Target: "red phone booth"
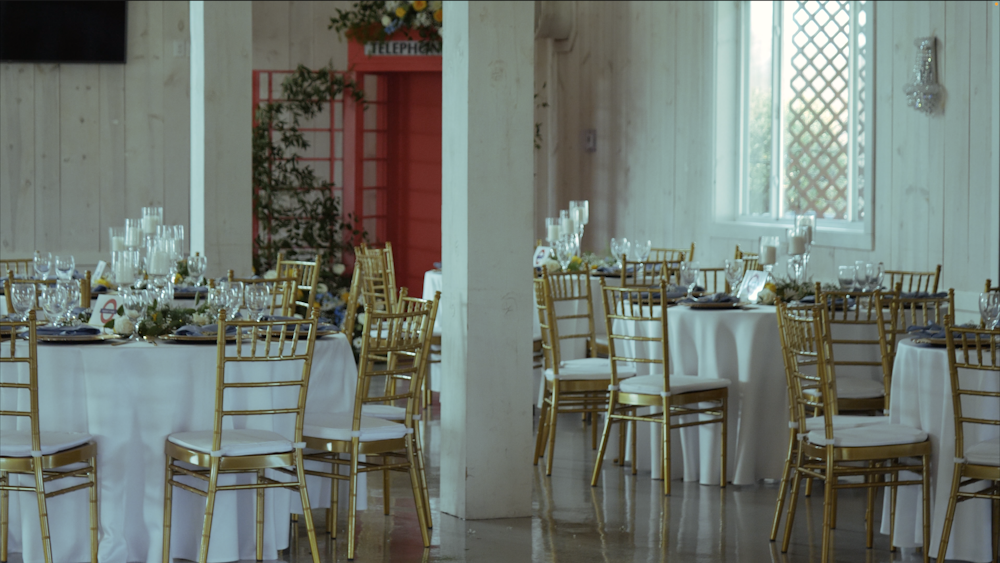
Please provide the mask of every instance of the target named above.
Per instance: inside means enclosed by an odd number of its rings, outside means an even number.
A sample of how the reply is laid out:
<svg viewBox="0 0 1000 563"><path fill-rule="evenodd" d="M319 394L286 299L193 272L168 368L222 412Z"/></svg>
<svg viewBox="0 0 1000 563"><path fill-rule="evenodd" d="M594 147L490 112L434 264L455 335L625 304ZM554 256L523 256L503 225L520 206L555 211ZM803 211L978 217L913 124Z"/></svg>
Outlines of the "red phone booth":
<svg viewBox="0 0 1000 563"><path fill-rule="evenodd" d="M343 209L359 218L372 243L392 242L398 287L408 287L410 296L421 296L424 273L441 260L441 121L442 59L440 55L392 54L414 50L407 37L398 33L391 38L405 41L391 41L371 54L366 54L364 45L352 40L348 48L349 68L365 92L366 105L345 100L344 123L344 170Z"/></svg>

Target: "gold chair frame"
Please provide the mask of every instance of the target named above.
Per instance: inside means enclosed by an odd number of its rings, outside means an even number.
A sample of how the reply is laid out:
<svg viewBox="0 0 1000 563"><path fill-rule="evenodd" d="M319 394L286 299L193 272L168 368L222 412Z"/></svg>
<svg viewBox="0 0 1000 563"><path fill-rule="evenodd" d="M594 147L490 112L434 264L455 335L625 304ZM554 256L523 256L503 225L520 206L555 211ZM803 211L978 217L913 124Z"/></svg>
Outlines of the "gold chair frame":
<svg viewBox="0 0 1000 563"><path fill-rule="evenodd" d="M962 396L992 398L1000 403L1000 391L987 391L963 387L958 370L962 369L993 372L1000 380L1000 329L992 330L946 326L947 349L953 401L955 434L954 472L950 490L950 496L937 557L937 561L944 562L954 519L957 503L972 499L988 499L992 501L993 561L997 561L997 554L1000 549L1000 459L997 465L974 464L966 461L965 430L966 425L1000 426L1000 419L990 419L967 415L963 408ZM986 482L990 485L985 489L974 492L962 491L960 487Z"/></svg>
<svg viewBox="0 0 1000 563"><path fill-rule="evenodd" d="M409 429L415 428L414 419L418 409L420 381L426 365L433 319L437 311L438 297L431 301L403 297L397 311L372 311L366 313L359 362L358 383L353 412L351 440L340 440L304 435L306 447L319 452L304 456L309 460L331 465L331 472L307 470L306 474L334 479L331 494L331 506L327 527L331 537L336 537L336 521L338 509L338 480L347 480L349 485L348 530L348 559L353 561L355 552L357 478L360 473L383 471L385 485L390 470L409 472L423 544L425 548L430 546L425 493L420 473L420 463L416 458L415 434L411 431L401 438L361 442L360 437L363 404L406 402L404 425ZM370 396L372 379L377 377L410 378L410 384L405 392L397 391L390 395ZM349 475L342 475L336 470L343 465L349 466ZM381 463L374 462L371 457L381 457ZM369 456L365 462L358 459L361 455ZM341 454L349 454L350 460L342 459Z"/></svg>
<svg viewBox="0 0 1000 563"><path fill-rule="evenodd" d="M302 308L302 315L305 319L311 314L316 296L315 288L318 284L322 257L322 252L318 252L314 261L288 260L284 258L283 252L278 252L276 271L279 278L296 277L297 281L297 287L295 293L294 310L298 312L297 308ZM307 301L302 301L299 292L308 291Z"/></svg>
<svg viewBox="0 0 1000 563"><path fill-rule="evenodd" d="M18 258L8 259L4 259L0 259L0 271L5 272L12 272L16 275L22 275L27 279L33 271L33 258Z"/></svg>
<svg viewBox="0 0 1000 563"><path fill-rule="evenodd" d="M609 388L608 411L590 486L597 485L612 424L631 422L633 427L632 474L636 474L634 430L638 421L662 424L662 460L664 487L664 495L671 495L671 429L721 423L721 448L720 487L725 488L727 477L727 425L728 386L678 393L671 392L667 305L649 297L644 297L633 288L607 287L601 279L602 298L609 341L609 357L612 377ZM664 392L660 394L631 393L619 391L620 382L618 362L641 363L659 365L664 379ZM616 341L650 342L659 344L661 359L641 357L637 350L635 357L621 355L616 348ZM616 332L613 325L616 320L639 323L658 323L661 337L635 336ZM699 415L699 420L673 424L672 418L686 415ZM663 413L637 415L636 408L659 407ZM666 293L666 282L662 279L658 288L662 295ZM703 402L714 403L710 406L696 405Z"/></svg>
<svg viewBox="0 0 1000 563"><path fill-rule="evenodd" d="M890 546L894 532L896 490L898 486L920 484L923 489L923 560L928 563L930 523L930 466L931 444L929 437L922 442L882 446L865 446L851 447L835 445L833 417L837 414L837 396L833 378L829 339L824 336L829 323L822 318L830 314L826 307L817 306L811 315L802 315L789 309L784 303L777 303L778 322L785 358L790 364L792 411L798 428L806 429L807 414L821 411L824 418L824 438L822 443L811 443L806 435L800 436L795 458L793 483L781 552L787 553L801 481L806 477L824 481L824 507L821 563L828 563L832 544L830 533L836 521L836 493L839 489L864 488L868 491L866 513L866 546L871 549L873 542L875 488L889 487L891 491ZM804 373L798 361L799 357L816 358L807 362L816 366L816 375ZM900 471L920 472L921 480L900 480ZM900 458L920 458L920 465L899 464ZM847 476L862 476L865 482L845 482L838 479ZM805 394L806 389L818 389L816 394Z"/></svg>
<svg viewBox="0 0 1000 563"><path fill-rule="evenodd" d="M658 286L661 279L669 281L673 274L673 271L667 262L657 262L650 260L644 262L632 261L627 260L624 253L621 258L622 262L622 267L620 275L621 287L641 287L645 288ZM630 277L628 274L628 268L632 267L632 273ZM589 266L583 270L589 272Z"/></svg>
<svg viewBox="0 0 1000 563"><path fill-rule="evenodd" d="M759 263L759 253L742 252L740 245L737 244L735 250L734 258L744 260L744 277L748 271L755 270L763 270L763 267Z"/></svg>
<svg viewBox="0 0 1000 563"><path fill-rule="evenodd" d="M561 361L561 341L573 339L584 339L588 348L588 357L595 357L595 335L593 319L593 305L590 287L589 267L583 267L580 272L566 272L550 273L545 269L541 277L534 278L534 292L542 336L543 370L552 369L556 377L553 381L543 376L545 386L532 464L537 465L539 458L544 456L547 445L546 475L550 477L552 470L558 413L581 413L585 416L590 414L592 423L591 436L592 448L596 449L597 441L596 414L607 405L607 387L610 383L610 367L608 378L579 380L558 378ZM556 310L556 302L584 301L586 305L586 313L559 315ZM588 325L586 333L560 334L559 321L572 321L586 318Z"/></svg>
<svg viewBox="0 0 1000 563"><path fill-rule="evenodd" d="M694 260L694 256L696 244L692 241L690 249L670 248L650 248L650 261L655 262L677 263Z"/></svg>
<svg viewBox="0 0 1000 563"><path fill-rule="evenodd" d="M163 563L170 563L170 540L172 508L172 490L176 487L207 498L199 556L199 563L207 563L215 499L217 492L256 489L256 560L263 560L264 490L268 488L287 488L299 491L313 563L320 563L303 464L303 419L310 376L318 321L318 311L314 308L308 320L227 321L225 311L220 311L218 319L216 382L212 450L208 452L182 446L166 439L163 551ZM275 416L284 414L295 414L294 436L290 441L291 451L252 455L225 455L221 453L224 418L238 416ZM259 409L227 409L225 400L226 390L272 390L284 387L298 387L298 398L294 407ZM250 362L293 362L302 361L302 368L298 378L291 377L294 369L289 370L289 380L252 382L226 382L226 366ZM255 482L250 484L218 485L219 474L255 473ZM232 325L238 332L249 331L247 343L242 336L236 338L235 347L227 348L226 329ZM193 477L207 483L207 491L176 481L176 474ZM295 481L278 481L265 476L266 468L294 477ZM176 460L199 468L191 469L175 464Z"/></svg>
<svg viewBox="0 0 1000 563"><path fill-rule="evenodd" d="M926 272L898 270L885 270L885 274L888 278L888 287L895 287L897 283L902 283L904 292L912 292L925 291L931 293L937 293L942 266L939 263L935 270Z"/></svg>
<svg viewBox="0 0 1000 563"><path fill-rule="evenodd" d="M357 261L361 272L361 294L365 303L366 311L375 310L384 310L391 311L395 310L397 290L394 263L391 244L387 242L384 249L371 248L364 244L355 248Z"/></svg>
<svg viewBox="0 0 1000 563"><path fill-rule="evenodd" d="M949 316L953 316L955 311L954 296L954 289L950 288L946 297L927 297L907 298L901 297L901 284L897 283L891 298L882 300L883 308L888 304L889 319L880 325L880 338L883 342L882 346L883 372L891 375L895 360L897 345L901 337L905 337L908 333L907 329L911 325L925 326L932 323L942 326L949 324Z"/></svg>
<svg viewBox="0 0 1000 563"><path fill-rule="evenodd" d="M57 284L59 280L53 279L42 280L26 279L13 280L12 274L12 270L7 270L7 276L4 282L4 296L8 312L14 311L11 293L11 288L13 283L30 283L35 285L35 303L33 309L37 311L41 309L38 302L38 295L41 285L53 285ZM80 284L80 306L84 308L89 308L91 303L91 272L86 270L83 277L79 280Z"/></svg>
<svg viewBox="0 0 1000 563"><path fill-rule="evenodd" d="M98 562L97 457L97 442L92 440L75 447L43 455L41 443L38 392L38 364L36 322L35 311L30 311L27 320L22 322L0 321L0 327L10 331L7 343L2 343L3 347L9 349L9 355L0 355L0 365L10 365L15 368L17 364L27 364L29 376L29 383L13 383L0 381L0 389L9 389L15 392L28 392L29 410L0 410L0 417L28 418L30 422L31 442L31 457L0 457L0 561L8 561L8 511L9 495L10 491L35 493L37 500L44 559L46 563L52 563L53 559L47 505L47 499L79 490L89 489L89 510L91 554L92 563ZM54 491L46 491L46 484L69 477L86 478L87 482ZM31 486L19 486L11 484L11 474L33 475L35 484ZM25 329L28 337L26 342L15 336L20 329ZM26 355L18 357L18 342L28 349ZM82 463L83 467L64 469Z"/></svg>
<svg viewBox="0 0 1000 563"><path fill-rule="evenodd" d="M227 275L227 281L232 282L244 283L244 286L249 285L267 284L272 286L270 291L271 301L267 309L267 314L272 315L292 316L295 312L295 294L298 283L297 269L290 269L288 277L268 278L242 278L234 276L234 271L230 269ZM245 297L243 301L245 307Z"/></svg>

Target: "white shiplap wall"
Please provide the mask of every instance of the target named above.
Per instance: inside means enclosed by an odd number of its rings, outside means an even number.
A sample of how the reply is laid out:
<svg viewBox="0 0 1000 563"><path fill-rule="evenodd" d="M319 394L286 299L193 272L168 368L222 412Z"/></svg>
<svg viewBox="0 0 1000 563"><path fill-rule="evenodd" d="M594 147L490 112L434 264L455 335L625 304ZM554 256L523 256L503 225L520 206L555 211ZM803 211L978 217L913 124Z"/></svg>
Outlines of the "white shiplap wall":
<svg viewBox="0 0 1000 563"><path fill-rule="evenodd" d="M658 246L698 245L697 257L703 264L718 265L732 254L735 244L756 245L757 232L738 238L715 228L713 206L715 154L713 66L718 37L715 30L716 3L578 2L575 41L567 53L559 53L560 45L539 45L537 78L557 76L557 88L550 80L544 93L551 107L536 110L546 139L538 158L547 174L536 176L536 233L542 234L545 219L573 199L589 198L594 206L583 246L606 252L610 236L648 237ZM985 2L880 2L876 5L875 196L874 249L814 248L812 267L818 279L833 280L835 265L861 259L880 261L894 269L928 269L943 264L943 286L957 288L962 309L975 310L974 301L986 278L1000 279L1000 237L995 216L1000 205L1000 189L990 177L1000 165L1000 157L991 147L991 135L1000 116L994 115L991 77L997 72L991 47L997 28L988 11L996 8ZM929 118L907 107L901 89L909 79L915 54L914 39L926 35L938 36L939 80L947 91L943 112ZM580 140L584 129L597 129L597 152L584 153Z"/></svg>

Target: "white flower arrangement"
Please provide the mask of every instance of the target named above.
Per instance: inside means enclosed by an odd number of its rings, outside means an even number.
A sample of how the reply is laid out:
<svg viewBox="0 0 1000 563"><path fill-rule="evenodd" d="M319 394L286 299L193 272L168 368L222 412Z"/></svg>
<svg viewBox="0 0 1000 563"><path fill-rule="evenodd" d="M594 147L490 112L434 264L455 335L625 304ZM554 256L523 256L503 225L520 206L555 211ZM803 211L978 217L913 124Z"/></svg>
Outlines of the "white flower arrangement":
<svg viewBox="0 0 1000 563"><path fill-rule="evenodd" d="M129 317L117 317L114 322L114 332L117 334L125 334L132 335L135 329L135 324Z"/></svg>
<svg viewBox="0 0 1000 563"><path fill-rule="evenodd" d="M192 323L200 326L204 326L209 324L210 320L209 315L204 313L195 313L192 317Z"/></svg>

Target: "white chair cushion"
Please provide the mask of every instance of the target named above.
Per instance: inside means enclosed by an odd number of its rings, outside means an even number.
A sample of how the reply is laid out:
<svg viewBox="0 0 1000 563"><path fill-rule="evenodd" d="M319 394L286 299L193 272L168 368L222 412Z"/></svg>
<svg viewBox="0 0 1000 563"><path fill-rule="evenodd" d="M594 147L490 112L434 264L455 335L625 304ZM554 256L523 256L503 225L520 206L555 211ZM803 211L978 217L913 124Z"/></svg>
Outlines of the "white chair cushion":
<svg viewBox="0 0 1000 563"><path fill-rule="evenodd" d="M546 380L594 380L611 379L611 370L610 361L606 358L579 358L560 362L558 377L551 368L544 371ZM633 377L635 373L635 369L620 367L617 375L621 379Z"/></svg>
<svg viewBox="0 0 1000 563"><path fill-rule="evenodd" d="M835 430L840 429L853 428L886 423L886 417L876 416L840 415L834 415L832 422ZM807 431L812 431L817 430L825 434L825 427L824 416L806 418Z"/></svg>
<svg viewBox="0 0 1000 563"><path fill-rule="evenodd" d="M995 466L1000 466L1000 437L980 442L966 449L965 455L967 462L971 464Z"/></svg>
<svg viewBox="0 0 1000 563"><path fill-rule="evenodd" d="M862 399L884 397L884 386L882 382L873 380L856 377L843 377L836 380L837 399ZM815 396L819 394L818 389L807 389L804 394Z"/></svg>
<svg viewBox="0 0 1000 563"><path fill-rule="evenodd" d="M220 451L222 456L237 456L260 455L288 452L292 450L292 442L280 434L271 431L246 429L237 430L236 429L223 430ZM182 447L204 453L212 453L213 430L183 432L172 434L167 437L168 441Z"/></svg>
<svg viewBox="0 0 1000 563"><path fill-rule="evenodd" d="M684 375L670 375L671 395L722 388L730 386L730 380ZM664 391L664 379L662 374L652 374L632 378L622 382L619 387L621 392L654 395L658 395Z"/></svg>
<svg viewBox="0 0 1000 563"><path fill-rule="evenodd" d="M851 428L834 429L834 447L868 447L885 446L918 443L925 441L929 435L925 431L908 426L899 424L884 423ZM818 445L825 444L825 430L812 430L807 435L807 439L812 443Z"/></svg>
<svg viewBox="0 0 1000 563"><path fill-rule="evenodd" d="M352 436L353 413L312 414L306 413L303 434L306 436L331 440L350 441ZM401 438L407 434L408 430L405 425L380 418L361 416L360 441L364 442L396 439Z"/></svg>
<svg viewBox="0 0 1000 563"><path fill-rule="evenodd" d="M405 420L405 408L400 406L380 404L364 404L362 407L362 415L368 417L373 417L386 420L399 421ZM420 420L420 414L414 414L414 420Z"/></svg>
<svg viewBox="0 0 1000 563"><path fill-rule="evenodd" d="M40 431L41 455L50 455L62 451L71 449L89 442L92 438L90 434L63 432L54 432ZM0 435L0 457L31 457L31 431L2 431Z"/></svg>

